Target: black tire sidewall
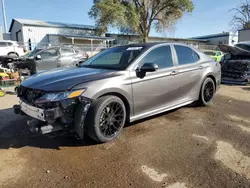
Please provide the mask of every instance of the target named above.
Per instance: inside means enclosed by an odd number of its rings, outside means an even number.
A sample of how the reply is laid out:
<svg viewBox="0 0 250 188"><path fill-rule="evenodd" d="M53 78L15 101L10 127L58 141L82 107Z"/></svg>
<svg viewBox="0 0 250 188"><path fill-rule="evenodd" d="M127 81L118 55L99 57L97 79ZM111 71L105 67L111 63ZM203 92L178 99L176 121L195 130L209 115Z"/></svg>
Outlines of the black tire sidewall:
<svg viewBox="0 0 250 188"><path fill-rule="evenodd" d="M91 118L94 118L93 125L91 126L94 126L95 136L96 136L98 140L97 141L103 142L107 142L111 141L120 135L120 133L122 130L124 126L126 119L126 109L124 104L122 100L119 98L115 96L107 96L109 97L105 97L105 99L100 103L99 104L94 110L94 117ZM121 106L123 110L124 114L124 118L121 126L119 131L112 137L107 137L102 134L100 130L100 120L101 114L105 107L112 102L117 102L122 105Z"/></svg>
<svg viewBox="0 0 250 188"><path fill-rule="evenodd" d="M200 101L202 105L206 106L211 104L213 100L215 92L215 85L214 81L210 78L206 78L202 85L201 91L199 92L201 92L200 95ZM207 103L204 99L204 90L207 83L209 83L210 81L213 85L213 94L212 99L208 102Z"/></svg>

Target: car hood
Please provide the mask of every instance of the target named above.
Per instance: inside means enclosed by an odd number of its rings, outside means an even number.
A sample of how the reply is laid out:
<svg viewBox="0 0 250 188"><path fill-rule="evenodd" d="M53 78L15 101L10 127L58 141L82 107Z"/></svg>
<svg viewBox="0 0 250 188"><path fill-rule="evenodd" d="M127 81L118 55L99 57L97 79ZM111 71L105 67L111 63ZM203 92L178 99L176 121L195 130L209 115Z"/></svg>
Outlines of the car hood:
<svg viewBox="0 0 250 188"><path fill-rule="evenodd" d="M76 85L79 84L95 80L111 77L116 71L113 70L99 69L80 67L76 67L72 68L67 68L55 69L48 71L41 72L37 74L30 77L21 84L22 86L34 89L42 90L47 91L60 91L69 90Z"/></svg>

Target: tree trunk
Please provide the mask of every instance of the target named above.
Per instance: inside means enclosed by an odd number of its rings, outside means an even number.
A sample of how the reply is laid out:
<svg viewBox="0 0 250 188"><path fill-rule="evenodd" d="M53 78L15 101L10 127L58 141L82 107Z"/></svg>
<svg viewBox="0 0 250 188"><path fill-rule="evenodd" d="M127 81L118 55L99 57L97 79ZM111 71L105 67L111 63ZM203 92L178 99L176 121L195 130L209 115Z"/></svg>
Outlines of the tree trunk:
<svg viewBox="0 0 250 188"><path fill-rule="evenodd" d="M143 43L147 43L148 41L148 36L146 31L145 33L143 33L142 37L142 41Z"/></svg>

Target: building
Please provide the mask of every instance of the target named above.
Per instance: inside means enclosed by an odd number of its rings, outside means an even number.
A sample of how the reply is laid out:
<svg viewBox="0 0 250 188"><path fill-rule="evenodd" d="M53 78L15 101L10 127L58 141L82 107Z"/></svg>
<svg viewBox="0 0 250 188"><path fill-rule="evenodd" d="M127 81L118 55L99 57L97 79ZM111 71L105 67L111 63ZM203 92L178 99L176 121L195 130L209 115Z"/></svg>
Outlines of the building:
<svg viewBox="0 0 250 188"><path fill-rule="evenodd" d="M17 41L21 44L25 46L30 50L37 46L43 46L63 44L74 44L82 47L85 51L90 52L95 52L100 50L100 49L115 45L133 43L137 42L141 42L139 35L117 34L111 33L107 33L102 36L96 36L97 27L89 25L71 24L56 22L35 20L21 19L13 19L10 26L9 34L4 35L4 39L12 40ZM220 33L222 34L211 35L192 38L187 39L179 38L151 37L148 38L148 42L174 42L183 43L198 47L202 49L215 49L218 44L233 43L237 39L230 33Z"/></svg>
<svg viewBox="0 0 250 188"><path fill-rule="evenodd" d="M191 45L196 46L207 44L207 40L192 39L174 38L156 37L149 36L148 38L148 42L174 42L183 43ZM139 35L120 34L109 33L108 34L107 32L106 37L109 37L115 39L113 42L113 44L125 44L141 42Z"/></svg>
<svg viewBox="0 0 250 188"><path fill-rule="evenodd" d="M207 40L207 44L213 45L224 44L233 45L238 42L238 34L235 34L231 32L225 32L216 34L201 36L197 37L193 37L192 39Z"/></svg>
<svg viewBox="0 0 250 188"><path fill-rule="evenodd" d="M243 29L238 31L239 38L239 42L250 41L250 29Z"/></svg>
<svg viewBox="0 0 250 188"><path fill-rule="evenodd" d="M4 40L3 39L2 26L0 24L0 40Z"/></svg>
<svg viewBox="0 0 250 188"><path fill-rule="evenodd" d="M27 46L31 49L38 45L42 46L50 44L50 45L59 44L76 44L88 46L92 50L98 46L102 46L114 39L102 36L95 36L96 30L95 26L75 24L71 24L55 22L35 20L19 19L13 19L11 23L9 31L10 33L10 39L18 42Z"/></svg>

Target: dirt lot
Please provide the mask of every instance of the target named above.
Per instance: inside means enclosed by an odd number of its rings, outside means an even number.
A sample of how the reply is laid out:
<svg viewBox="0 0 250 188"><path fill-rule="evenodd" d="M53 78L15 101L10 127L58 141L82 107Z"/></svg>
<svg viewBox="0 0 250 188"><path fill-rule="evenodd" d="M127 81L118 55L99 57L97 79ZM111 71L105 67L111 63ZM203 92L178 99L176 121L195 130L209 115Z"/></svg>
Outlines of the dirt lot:
<svg viewBox="0 0 250 188"><path fill-rule="evenodd" d="M110 187L153 187L176 188L205 187L209 188L216 187L250 187L250 87L222 86L216 97L212 106L203 108L191 107L186 107L129 125L124 130L118 140L110 143L97 145L89 141L85 145L71 135L61 135L56 137L33 135L29 133L26 123L27 117L14 115L11 108L18 100L13 96L7 96L0 99L0 187Z"/></svg>

